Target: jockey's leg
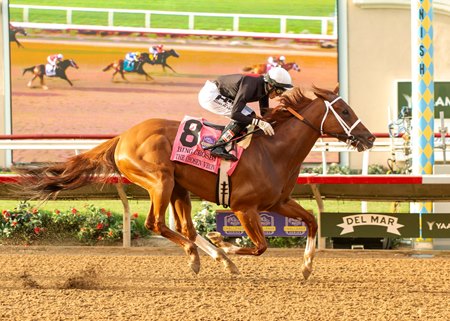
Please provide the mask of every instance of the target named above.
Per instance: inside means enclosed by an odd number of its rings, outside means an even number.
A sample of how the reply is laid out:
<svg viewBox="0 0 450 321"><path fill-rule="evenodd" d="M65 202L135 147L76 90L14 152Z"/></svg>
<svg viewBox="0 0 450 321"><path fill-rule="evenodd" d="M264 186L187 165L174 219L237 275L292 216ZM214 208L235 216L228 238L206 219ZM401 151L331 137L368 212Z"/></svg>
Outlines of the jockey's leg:
<svg viewBox="0 0 450 321"><path fill-rule="evenodd" d="M216 144L223 144L220 146L216 147L211 150L211 155L222 158L226 160L237 161L237 157L229 153L226 149L227 143L243 130L246 126L240 123L233 121L231 121L225 128L221 135Z"/></svg>

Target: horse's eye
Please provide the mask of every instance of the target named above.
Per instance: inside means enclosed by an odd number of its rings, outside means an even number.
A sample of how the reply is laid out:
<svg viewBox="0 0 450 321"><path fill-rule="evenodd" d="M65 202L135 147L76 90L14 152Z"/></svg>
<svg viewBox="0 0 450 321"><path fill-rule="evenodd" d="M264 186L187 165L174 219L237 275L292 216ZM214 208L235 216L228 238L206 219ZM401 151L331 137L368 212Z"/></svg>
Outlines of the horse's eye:
<svg viewBox="0 0 450 321"><path fill-rule="evenodd" d="M343 113L345 115L349 115L349 112L347 109L343 110L342 114Z"/></svg>

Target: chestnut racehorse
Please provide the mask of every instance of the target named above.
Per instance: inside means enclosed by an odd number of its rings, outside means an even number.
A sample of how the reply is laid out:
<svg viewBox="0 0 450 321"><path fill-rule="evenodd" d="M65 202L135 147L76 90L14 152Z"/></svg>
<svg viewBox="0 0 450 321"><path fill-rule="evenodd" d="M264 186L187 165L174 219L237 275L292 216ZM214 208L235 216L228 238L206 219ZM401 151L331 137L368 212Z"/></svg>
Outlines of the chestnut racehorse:
<svg viewBox="0 0 450 321"><path fill-rule="evenodd" d="M254 64L256 65L248 66L243 68L242 71L247 72L249 72L257 74L264 74L268 71L267 66L267 64ZM291 62L280 65L283 68L288 71L292 69L293 70L299 72L300 72L300 67L294 62Z"/></svg>
<svg viewBox="0 0 450 321"><path fill-rule="evenodd" d="M65 163L26 169L16 169L22 176L23 188L28 195L42 199L55 196L62 190L73 189L89 184L93 178L120 174L148 191L151 201L150 210L145 222L146 228L165 237L182 247L189 257L189 263L194 272L199 273L200 262L197 246L224 265L232 273L239 273L238 269L226 254L261 255L268 248L259 215L260 211L272 211L291 218L301 219L307 224L308 236L301 270L305 279L311 274L315 248L315 239L318 226L314 216L290 197L298 176L301 164L321 135L328 134L362 151L372 147L375 138L360 121L349 105L334 92L313 87L317 99L307 98L298 88L288 91L280 98L280 105L270 110L264 118L268 123L276 122L274 136L267 136L259 132L254 133L251 143L243 154L231 178L232 193L229 206L237 217L254 245L253 247L239 247L216 240L217 248L197 234L192 222L190 192L207 201L214 202L216 198L217 175L192 166L170 160L171 152L180 122L166 119L149 119L133 127L121 134L82 154L72 157ZM165 222L165 215L169 202L174 207L176 231L169 229Z"/></svg>

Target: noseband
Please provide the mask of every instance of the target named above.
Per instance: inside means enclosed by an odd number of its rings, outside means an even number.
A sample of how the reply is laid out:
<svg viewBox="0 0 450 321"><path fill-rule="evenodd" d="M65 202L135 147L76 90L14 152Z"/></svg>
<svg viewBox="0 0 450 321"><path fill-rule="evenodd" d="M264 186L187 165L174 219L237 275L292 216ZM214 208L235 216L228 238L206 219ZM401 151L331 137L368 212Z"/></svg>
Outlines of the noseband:
<svg viewBox="0 0 450 321"><path fill-rule="evenodd" d="M338 114L333 107L333 104L342 98L339 96L331 102L324 100L326 110L320 125L320 129L311 124L311 123L291 107L287 107L288 111L297 118L312 128L317 131L322 135L326 134L334 137L338 139L342 139L346 141L346 143L350 145L352 142L356 142L357 140L351 133L356 126L362 121L358 118L352 126L348 126L342 118ZM341 134L329 133L324 131L323 128L324 123L330 111L331 110L340 125L345 132L345 135Z"/></svg>

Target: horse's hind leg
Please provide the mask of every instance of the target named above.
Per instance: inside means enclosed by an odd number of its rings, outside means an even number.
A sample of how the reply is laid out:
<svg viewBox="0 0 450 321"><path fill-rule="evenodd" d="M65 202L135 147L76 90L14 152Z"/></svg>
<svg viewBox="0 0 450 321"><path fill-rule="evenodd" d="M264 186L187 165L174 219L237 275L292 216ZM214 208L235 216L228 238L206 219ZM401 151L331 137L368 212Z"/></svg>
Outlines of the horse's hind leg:
<svg viewBox="0 0 450 321"><path fill-rule="evenodd" d="M32 82L36 79L37 75L34 75L32 79L27 83L27 86L31 88L32 86Z"/></svg>
<svg viewBox="0 0 450 321"><path fill-rule="evenodd" d="M286 203L276 206L270 210L278 213L283 216L293 218L300 219L306 223L308 230L308 234L306 246L304 254L304 259L302 267L302 273L306 281L312 272L312 266L313 260L315 253L315 239L317 232L318 226L314 215L306 210L293 199L289 199Z"/></svg>
<svg viewBox="0 0 450 321"><path fill-rule="evenodd" d="M223 250L217 248L197 233L193 225L191 214L191 204L189 192L177 184L176 184L171 197L171 201L175 214L175 218L177 231L181 233L186 237L192 241L194 241L197 246L214 259L222 263L227 270L233 274L239 274L239 271L235 265L226 255Z"/></svg>
<svg viewBox="0 0 450 321"><path fill-rule="evenodd" d="M145 223L146 228L168 239L183 248L190 259L189 264L194 272L198 273L200 269L200 259L198 254L197 247L193 242L182 235L168 228L165 223L165 215L174 186L174 178L173 169L168 168L170 153L166 159L162 159L156 155L152 155L154 162L149 163L135 155L135 152L121 152L116 150L116 160L119 170L131 181L139 185L148 191L151 201L151 207ZM158 141L154 143L158 146Z"/></svg>
<svg viewBox="0 0 450 321"><path fill-rule="evenodd" d="M42 75L43 76L39 76L40 80L40 82L42 89L47 90L48 90L48 87L45 85L44 80L44 76Z"/></svg>

